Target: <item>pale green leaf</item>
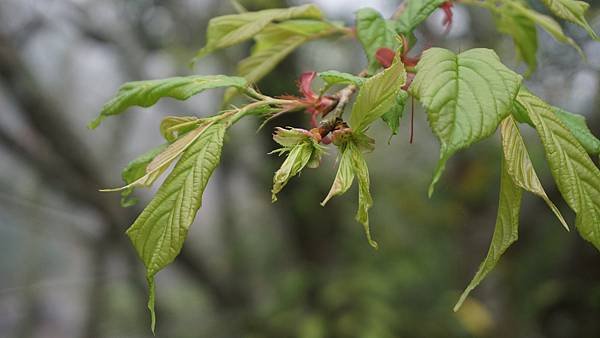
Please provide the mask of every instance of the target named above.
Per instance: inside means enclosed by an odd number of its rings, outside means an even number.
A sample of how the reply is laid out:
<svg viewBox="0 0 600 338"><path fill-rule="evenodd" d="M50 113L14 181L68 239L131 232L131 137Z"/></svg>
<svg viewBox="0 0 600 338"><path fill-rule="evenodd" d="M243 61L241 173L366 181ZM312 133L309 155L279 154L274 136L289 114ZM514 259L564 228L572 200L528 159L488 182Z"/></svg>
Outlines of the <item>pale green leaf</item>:
<svg viewBox="0 0 600 338"><path fill-rule="evenodd" d="M515 14L519 14L533 21L539 25L557 41L571 45L573 47L582 55L584 54L581 49L573 39L565 35L560 25L551 17L542 14L529 8L525 5L516 1L511 1L506 3L510 9L515 11ZM506 10L504 7L500 10Z"/></svg>
<svg viewBox="0 0 600 338"><path fill-rule="evenodd" d="M328 86L339 85L348 85L352 84L360 87L366 79L352 74L341 72L334 70L330 71L326 71L318 73L319 78L321 78Z"/></svg>
<svg viewBox="0 0 600 338"><path fill-rule="evenodd" d="M327 22L312 20L290 20L277 24L272 24L267 27L259 34L255 38L256 43L253 47L249 56L239 62L237 72L239 76L243 76L250 83L256 83L269 73L283 60L297 48L307 42L316 39L340 33L342 28ZM224 102L227 102L239 91L231 87L225 94Z"/></svg>
<svg viewBox="0 0 600 338"><path fill-rule="evenodd" d="M383 121L387 124L390 129L392 133L390 136L390 141L392 136L397 134L403 113L408 95L407 91L401 90L399 94L396 98L396 102L382 117Z"/></svg>
<svg viewBox="0 0 600 338"><path fill-rule="evenodd" d="M453 310L457 312L469 294L486 276L495 266L504 252L508 249L508 247L518 239L519 214L521 203L522 191L513 181L507 170L505 161L503 159L501 171L501 175L499 205L496 222L489 250L484 260L473 278L467 287L463 292Z"/></svg>
<svg viewBox="0 0 600 338"><path fill-rule="evenodd" d="M553 110L557 116L571 132L589 154L594 155L600 155L600 140L594 136L588 127L584 117L581 115L571 113L557 107L553 107Z"/></svg>
<svg viewBox="0 0 600 338"><path fill-rule="evenodd" d="M552 174L562 195L570 207L576 214L576 226L583 238L589 241L600 250L600 172L582 146L553 111L551 107L540 99L525 90L521 90L517 98L518 102L525 108L541 139Z"/></svg>
<svg viewBox="0 0 600 338"><path fill-rule="evenodd" d="M400 33L407 35L411 33L417 26L431 15L445 0L406 0L403 4L404 8L400 16L396 20L396 30Z"/></svg>
<svg viewBox="0 0 600 338"><path fill-rule="evenodd" d="M197 117L189 116L167 116L161 121L160 128L160 132L163 136L168 142L172 142L182 135L196 128L201 124L203 120Z"/></svg>
<svg viewBox="0 0 600 338"><path fill-rule="evenodd" d="M363 8L356 12L356 36L365 51L368 62L368 69L371 74L381 67L375 56L378 49L385 47L389 48L395 51L399 50L401 46L395 30L395 23L384 19L379 12L370 8Z"/></svg>
<svg viewBox="0 0 600 338"><path fill-rule="evenodd" d="M180 251L189 229L202 202L202 195L210 177L219 162L222 148L224 135L229 123L226 118L206 127L202 125L203 133L183 153L180 159L154 197L129 229L127 233L146 268L147 279L150 287L150 295L148 304L152 317L152 325L153 331L155 322L154 305L154 277L156 273L173 261Z"/></svg>
<svg viewBox="0 0 600 338"><path fill-rule="evenodd" d="M358 208L356 216L356 220L363 225L364 230L369 244L376 249L378 248L378 244L372 238L370 228L368 210L372 207L373 203L370 191L370 181L368 168L362 152L358 148L353 145L351 149L352 153L352 164L358 184Z"/></svg>
<svg viewBox="0 0 600 338"><path fill-rule="evenodd" d="M89 123L88 127L92 129L96 128L106 117L119 114L131 106L135 106L148 107L154 105L160 98L169 97L179 100L185 100L207 89L223 87L233 87L242 88L246 87L247 83L245 79L241 77L234 77L219 75L210 75L208 76L199 76L177 77L156 80L152 80L128 82L121 86L116 96L104 105L100 114L96 119Z"/></svg>
<svg viewBox="0 0 600 338"><path fill-rule="evenodd" d="M322 19L322 13L319 8L313 5L302 5L304 6L278 9L270 9L254 12L249 12L233 15L227 15L214 18L209 21L206 37L206 45L197 54L195 59L197 60L210 53L216 50L232 46L252 38L259 33L272 22L284 21L294 19Z"/></svg>
<svg viewBox="0 0 600 338"><path fill-rule="evenodd" d="M169 145L166 143L156 147L141 155L129 163L122 171L121 176L126 185L128 185L138 180L146 174L146 169L150 162L159 154ZM128 198L133 193L134 187L129 187L121 192L121 205L124 207L134 206L137 202L137 198Z"/></svg>
<svg viewBox="0 0 600 338"><path fill-rule="evenodd" d="M276 195L280 192L290 179L298 174L304 167L315 168L319 165L324 150L311 135L307 131L296 129L288 129L278 128L276 133L273 138L276 142L284 147L273 152L276 153L288 153L287 157L281 166L276 172L273 178L272 198L272 202L278 201Z"/></svg>
<svg viewBox="0 0 600 338"><path fill-rule="evenodd" d="M357 95L356 100L353 106L349 122L351 127L356 133L360 133L366 130L371 123L390 111L397 103L397 98L401 95L402 87L405 83L406 79L406 73L404 69L403 64L396 59L390 67L366 80Z"/></svg>
<svg viewBox="0 0 600 338"><path fill-rule="evenodd" d="M546 194L534 168L517 125L513 117L510 115L502 121L501 128L500 128L502 140L503 152L507 171L513 180L519 187L536 195L543 199L565 228L569 231L569 227L558 209Z"/></svg>
<svg viewBox="0 0 600 338"><path fill-rule="evenodd" d="M534 21L509 7L505 7L497 11L496 20L496 25L499 31L508 35L513 39L517 55L521 59L528 65L527 76L534 72L537 66L537 57L536 55L538 46L537 33Z"/></svg>
<svg viewBox="0 0 600 338"><path fill-rule="evenodd" d="M543 3L551 10L554 15L578 25L585 29L592 38L597 40L598 36L589 24L585 18L585 12L589 9L589 4L583 1L571 0L542 0Z"/></svg>
<svg viewBox="0 0 600 338"><path fill-rule="evenodd" d="M445 167L447 159L458 151L493 134L499 124L510 112L513 100L523 78L502 64L493 50L479 48L468 50L457 55L446 49L432 48L425 51L416 68L417 73L409 90L423 105L427 111L429 123L435 134L439 137L441 144L440 158L429 191L430 196Z"/></svg>
<svg viewBox="0 0 600 338"><path fill-rule="evenodd" d="M334 197L345 193L351 186L353 182L355 176L354 172L352 156L352 151L346 146L341 148L340 147L340 152L338 169L333 183L331 188L328 194L325 198L321 203L323 207L330 199Z"/></svg>

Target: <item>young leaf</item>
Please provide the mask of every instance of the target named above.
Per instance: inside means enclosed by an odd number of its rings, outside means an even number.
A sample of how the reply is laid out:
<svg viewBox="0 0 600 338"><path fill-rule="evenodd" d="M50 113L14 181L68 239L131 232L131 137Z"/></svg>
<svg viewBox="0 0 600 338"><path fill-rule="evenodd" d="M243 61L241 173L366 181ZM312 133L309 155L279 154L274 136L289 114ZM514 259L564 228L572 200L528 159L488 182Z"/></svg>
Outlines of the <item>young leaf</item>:
<svg viewBox="0 0 600 338"><path fill-rule="evenodd" d="M590 155L600 155L600 140L593 135L587 125L584 117L580 115L571 113L556 107L551 107L556 115L570 131L573 135Z"/></svg>
<svg viewBox="0 0 600 338"><path fill-rule="evenodd" d="M129 163L122 171L121 176L126 185L128 185L138 180L146 174L146 169L150 162L159 154L165 150L169 143L166 143L156 147L141 155ZM124 207L129 207L134 205L138 202L136 198L128 198L133 193L134 187L132 186L121 192L121 205Z"/></svg>
<svg viewBox="0 0 600 338"><path fill-rule="evenodd" d="M353 107L349 122L355 133L363 133L371 123L390 111L397 103L397 98L401 95L402 87L406 81L406 73L402 63L397 60L390 67L366 80L360 89Z"/></svg>
<svg viewBox="0 0 600 338"><path fill-rule="evenodd" d="M593 39L598 40L598 36L589 24L585 18L585 13L589 7L589 4L583 1L571 0L542 0L543 3L551 10L553 14L561 18L576 24L584 28Z"/></svg>
<svg viewBox="0 0 600 338"><path fill-rule="evenodd" d="M351 186L355 176L357 177L359 192L359 205L355 219L362 224L368 241L373 248L377 249L378 245L371 237L368 212L373 203L369 187L369 175L368 168L363 156L363 152L373 150L373 140L365 135L361 134L355 133L349 129L341 132L343 134L334 141L338 146L340 150L340 161L337 173L332 186L327 196L320 205L324 206L332 197L345 193Z"/></svg>
<svg viewBox="0 0 600 338"><path fill-rule="evenodd" d="M160 132L163 137L169 142L173 142L180 136L198 127L198 125L202 123L202 119L192 116L185 116L181 117L177 116L167 116L161 121L160 128Z"/></svg>
<svg viewBox="0 0 600 338"><path fill-rule="evenodd" d="M513 117L510 115L502 121L501 128L500 127L504 157L505 159L505 168L516 185L538 196L543 199L565 228L570 230L559 210L549 198L543 188L536 173L517 125Z"/></svg>
<svg viewBox="0 0 600 338"><path fill-rule="evenodd" d="M229 121L225 119L217 122L206 127L202 125L203 133L185 151L175 167L151 201L128 230L127 233L146 268L146 274L150 292L148 305L152 318L152 330L155 325L154 302L154 277L156 273L172 262L179 253L187 234L189 227L193 221L198 210L201 206L202 195L209 178L219 162L225 132Z"/></svg>
<svg viewBox="0 0 600 338"><path fill-rule="evenodd" d="M298 174L306 165L310 168L316 168L320 164L320 160L324 150L316 141L314 137L307 134L310 132L296 129L287 129L278 128L277 132L274 136L274 140L284 147L273 152L279 153L289 153L286 159L281 166L276 172L273 178L272 198L272 202L277 201L276 194L280 192L290 179Z"/></svg>
<svg viewBox="0 0 600 338"><path fill-rule="evenodd" d="M195 61L216 50L232 46L242 42L251 38L262 31L269 24L276 21L284 21L294 19L322 19L322 13L319 8L313 5L303 5L303 6L279 9L270 9L254 12L249 12L233 15L227 15L214 18L209 21L207 30L206 45L196 54Z"/></svg>
<svg viewBox="0 0 600 338"><path fill-rule="evenodd" d="M339 85L337 84L346 85L352 84L361 87L365 80L366 79L361 77L351 74L332 70L318 73L319 78L321 78L328 86Z"/></svg>
<svg viewBox="0 0 600 338"><path fill-rule="evenodd" d="M363 47L367 56L369 73L375 73L381 67L375 56L378 49L385 47L389 48L395 51L401 48L401 44L397 38L397 34L394 26L394 22L385 20L380 13L373 9L369 8L364 8L356 12L356 32L357 38Z"/></svg>
<svg viewBox="0 0 600 338"><path fill-rule="evenodd" d="M406 0L403 5L406 6L396 21L396 28L397 32L406 35L410 34L417 26L431 15L445 0Z"/></svg>
<svg viewBox="0 0 600 338"><path fill-rule="evenodd" d="M99 126L102 121L109 116L114 115L118 115L131 106L135 106L148 107L154 105L161 97L170 97L179 100L185 100L207 89L223 87L232 87L243 88L247 86L247 82L244 78L219 75L211 75L209 76L199 76L175 77L157 80L137 81L127 83L121 86L116 96L104 105L100 114L97 118L88 124L89 128L93 129Z"/></svg>
<svg viewBox="0 0 600 338"><path fill-rule="evenodd" d="M490 247L486 256L475 275L465 290L464 290L454 308L454 311L458 311L462 304L469 294L486 276L495 267L501 256L508 248L513 243L518 239L519 214L521 203L522 191L513 181L507 169L507 166L503 158L501 173L499 207L494 232L492 238Z"/></svg>
<svg viewBox="0 0 600 338"><path fill-rule="evenodd" d="M511 1L506 3L509 7L517 13L533 21L542 27L546 31L556 40L560 42L565 43L570 45L577 50L579 54L584 55L581 49L574 40L569 37L565 35L561 27L553 18L539 13L529 8L525 5L519 2L515 1ZM505 11L505 8L500 9Z"/></svg>
<svg viewBox="0 0 600 338"><path fill-rule="evenodd" d="M523 78L502 64L493 50L479 48L468 50L457 55L447 49L431 48L424 52L420 61L417 65L417 73L409 90L423 105L427 109L429 123L435 134L439 137L441 144L440 158L433 179L429 188L429 196L433 193L434 186L439 179L449 157L459 150L464 148L491 135L496 129L498 125L510 112L513 100Z"/></svg>
<svg viewBox="0 0 600 338"><path fill-rule="evenodd" d="M537 57L536 57L538 45L537 32L534 21L509 7L505 7L497 11L496 20L496 25L499 31L512 37L518 57L528 65L527 76L534 72L537 66Z"/></svg>
<svg viewBox="0 0 600 338"><path fill-rule="evenodd" d="M259 34L255 38L256 43L252 49L250 56L244 59L239 62L237 71L239 76L243 76L250 83L256 83L275 68L279 63L300 46L309 41L320 38L340 33L341 28L330 23L322 21L312 20L290 20L279 24L272 24L267 27ZM238 91L232 87L225 94L224 102L228 102Z"/></svg>
<svg viewBox="0 0 600 338"><path fill-rule="evenodd" d="M521 90L517 98L518 102L526 109L542 141L552 174L562 195L570 207L576 214L576 226L583 238L589 241L600 250L600 171L594 164L582 146L555 114L550 106L535 96L525 90Z"/></svg>
<svg viewBox="0 0 600 338"><path fill-rule="evenodd" d="M388 126L392 132L390 136L390 141L392 136L397 134L403 113L408 95L407 91L401 90L399 94L396 98L396 102L382 117L383 120Z"/></svg>

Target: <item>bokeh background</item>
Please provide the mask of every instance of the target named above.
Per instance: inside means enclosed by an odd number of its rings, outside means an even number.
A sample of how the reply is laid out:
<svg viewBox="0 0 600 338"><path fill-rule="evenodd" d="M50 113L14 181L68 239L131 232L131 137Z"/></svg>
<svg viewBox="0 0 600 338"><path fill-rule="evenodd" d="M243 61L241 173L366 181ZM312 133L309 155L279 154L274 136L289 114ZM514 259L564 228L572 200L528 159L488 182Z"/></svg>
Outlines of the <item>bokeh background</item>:
<svg viewBox="0 0 600 338"><path fill-rule="evenodd" d="M402 337L600 337L600 254L574 232L566 233L541 200L527 194L522 208L520 238L457 314L451 309L484 256L493 230L498 197L500 150L497 135L453 157L433 198L425 195L438 155L438 143L427 126L424 112L416 108L414 145L408 143L408 117L402 120L400 134L387 143L389 133L381 123L371 129L379 147L368 156L375 204L371 212L372 230L381 250L371 250L355 217L356 189L330 202L325 209L319 205L335 176L335 148L318 170L307 170L288 185L276 204L269 202L272 176L282 159L267 153L276 147L269 135L275 126L307 127L309 118L302 113L283 117L256 134L260 121L248 119L231 128L221 163L204 195L204 203L177 262L157 275L158 337L292 337L311 338L350 337L373 338ZM236 62L248 53L249 43L205 57L192 71L187 62L204 43L206 23L211 17L235 12L227 0L0 0L0 337L151 337L143 268L124 233L153 193L149 190L138 192L142 202L134 208L120 208L118 194L101 194L97 189L120 185L120 170L135 156L162 143L157 126L166 115L211 115L219 109L222 91L206 92L185 102L164 100L150 110L133 109L92 132L84 127L124 81L192 74L234 74ZM587 116L593 132L600 135L600 43L591 41L581 29L567 24L564 29L582 46L588 61L540 30L539 67L526 84L548 102ZM357 73L366 62L356 41L340 39L313 42L300 48L258 86L269 95L295 94L295 80L302 71L334 69ZM435 13L418 32L423 46L444 46L457 51L477 46L495 48L505 63L523 73L510 39L497 33L488 12L456 5L454 26L447 36L442 35L441 13ZM390 16L400 1L318 0L328 17L352 24L354 10L369 5ZM547 191L573 225L573 213L562 203L543 159L543 152L530 127L523 127L529 149ZM240 3L253 10L297 4L307 1L247 0ZM600 2L593 1L589 16L593 28L600 33ZM538 1L532 5L545 11Z"/></svg>

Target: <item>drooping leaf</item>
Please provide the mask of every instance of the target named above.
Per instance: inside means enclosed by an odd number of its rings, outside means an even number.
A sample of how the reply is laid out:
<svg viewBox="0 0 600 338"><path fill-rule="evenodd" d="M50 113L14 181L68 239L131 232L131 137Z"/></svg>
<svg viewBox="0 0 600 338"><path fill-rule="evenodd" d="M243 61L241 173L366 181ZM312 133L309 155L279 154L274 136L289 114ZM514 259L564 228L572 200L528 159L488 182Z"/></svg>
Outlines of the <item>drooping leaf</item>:
<svg viewBox="0 0 600 338"><path fill-rule="evenodd" d="M311 136L309 132L304 130L279 128L274 136L274 140L284 147L273 152L281 154L288 153L287 157L281 166L276 172L273 178L272 198L272 202L278 201L276 195L280 192L290 179L298 174L304 167L315 168L319 166L324 149L316 142L315 138Z"/></svg>
<svg viewBox="0 0 600 338"><path fill-rule="evenodd" d="M217 17L210 20L208 25L206 37L206 45L196 54L195 61L216 50L232 46L252 38L263 30L268 25L273 22L277 22L295 19L322 19L322 13L319 8L313 5L305 5L296 7L277 9L270 9L259 11Z"/></svg>
<svg viewBox="0 0 600 338"><path fill-rule="evenodd" d="M318 73L319 78L321 78L328 86L339 85L347 85L352 84L360 87L366 79L352 74L332 70Z"/></svg>
<svg viewBox="0 0 600 338"><path fill-rule="evenodd" d="M403 5L405 7L401 14L396 21L396 30L400 33L407 35L411 33L417 26L431 15L445 0L406 0Z"/></svg>
<svg viewBox="0 0 600 338"><path fill-rule="evenodd" d="M157 147L153 148L147 152L141 155L129 163L122 171L121 176L126 185L128 185L138 180L146 174L146 169L150 162L168 146L168 142ZM121 191L121 205L124 207L134 206L138 200L130 197L134 190L133 186Z"/></svg>
<svg viewBox="0 0 600 338"><path fill-rule="evenodd" d="M589 24L585 18L585 12L589 9L589 4L583 1L571 0L542 0L543 3L551 10L554 15L578 25L585 29L592 38L598 40L598 36Z"/></svg>
<svg viewBox="0 0 600 338"><path fill-rule="evenodd" d="M503 151L505 162L505 168L516 185L523 189L532 193L543 199L565 228L570 230L559 210L549 198L546 193L540 181L534 168L526 148L525 144L513 117L510 115L501 122L501 132Z"/></svg>
<svg viewBox="0 0 600 338"><path fill-rule="evenodd" d="M343 29L329 22L313 20L290 20L277 24L272 24L268 26L259 34L255 38L256 43L253 47L250 56L240 61L238 65L238 75L246 78L249 83L256 83L275 68L279 63L300 46L309 41L320 38L340 33ZM224 101L227 102L236 94L238 90L231 88L226 92Z"/></svg>
<svg viewBox="0 0 600 338"><path fill-rule="evenodd" d="M417 66L417 73L409 90L423 105L427 109L429 123L435 134L439 137L441 144L440 158L429 191L430 197L435 184L439 179L449 157L459 150L464 148L491 135L500 123L510 112L513 100L523 78L502 64L493 50L479 48L468 50L457 55L446 49L432 48L424 52Z"/></svg>
<svg viewBox="0 0 600 338"><path fill-rule="evenodd" d="M406 73L402 63L397 60L390 67L366 80L360 89L357 95L356 100L353 106L349 122L352 129L357 133L364 132L370 124L384 115L394 108L397 104L398 97L402 95L402 87L406 81Z"/></svg>
<svg viewBox="0 0 600 338"><path fill-rule="evenodd" d="M383 121L387 124L390 129L392 133L390 136L390 141L392 136L397 134L399 129L400 121L402 117L408 95L407 91L401 90L399 94L396 98L396 102L382 117Z"/></svg>
<svg viewBox="0 0 600 338"><path fill-rule="evenodd" d="M515 14L519 14L533 21L540 26L556 40L570 45L577 50L579 54L584 55L581 49L574 40L566 35L559 24L551 17L542 14L528 7L523 3L515 1L511 1L506 3L509 8L515 11ZM504 7L500 10L506 10Z"/></svg>
<svg viewBox="0 0 600 338"><path fill-rule="evenodd" d="M537 66L537 49L538 47L537 32L534 21L509 7L505 7L497 11L496 20L496 25L499 31L508 35L511 36L515 46L517 56L528 65L527 76L534 72Z"/></svg>
<svg viewBox="0 0 600 338"><path fill-rule="evenodd" d="M595 165L583 147L555 114L550 106L537 97L525 90L521 90L517 98L518 102L525 108L538 133L543 144L552 174L563 197L572 210L576 212L576 225L582 237L590 242L600 249L600 171Z"/></svg>
<svg viewBox="0 0 600 338"><path fill-rule="evenodd" d="M551 107L557 116L570 131L573 135L590 155L600 155L600 140L594 136L588 127L584 117L578 114L574 114L557 107Z"/></svg>
<svg viewBox="0 0 600 338"><path fill-rule="evenodd" d="M356 12L356 34L357 38L363 47L367 56L369 73L373 74L381 67L375 56L378 49L386 47L394 51L400 50L401 44L398 39L395 29L395 23L384 19L379 12L370 8L363 8Z"/></svg>
<svg viewBox="0 0 600 338"><path fill-rule="evenodd" d="M169 97L179 100L185 100L207 89L223 87L230 87L243 88L247 86L246 80L241 77L234 77L219 75L210 75L208 76L199 76L177 77L155 80L140 81L128 82L121 86L116 96L104 105L100 114L96 119L89 123L88 127L92 129L98 127L103 120L109 116L119 114L128 108L132 106L148 107L154 105L160 98Z"/></svg>
<svg viewBox="0 0 600 338"><path fill-rule="evenodd" d="M368 211L373 204L369 186L370 185L368 168L363 156L364 152L373 150L373 140L365 135L360 133L356 133L348 129L340 135L333 135L338 138L333 142L339 147L340 153L340 159L337 173L331 188L328 194L321 204L323 206L333 197L345 193L351 186L355 177L357 178L359 194L358 195L358 208L356 216L356 220L362 224L368 241L373 248L377 249L378 245L372 238L370 230Z"/></svg>
<svg viewBox="0 0 600 338"><path fill-rule="evenodd" d="M501 171L501 175L499 205L496 222L489 250L486 256L475 275L460 297L453 310L457 312L469 294L486 276L495 267L501 256L508 248L513 243L518 239L519 214L521 205L522 190L513 181L507 170L507 166L503 158Z"/></svg>
<svg viewBox="0 0 600 338"><path fill-rule="evenodd" d="M127 232L138 254L144 263L150 291L148 306L152 316L152 330L155 325L154 302L155 295L154 280L156 273L173 261L180 251L190 226L193 221L198 210L201 206L203 192L211 175L219 162L224 136L229 122L226 118L212 124L198 128L203 128L202 134L185 150L177 164L169 175L152 200L142 212Z"/></svg>

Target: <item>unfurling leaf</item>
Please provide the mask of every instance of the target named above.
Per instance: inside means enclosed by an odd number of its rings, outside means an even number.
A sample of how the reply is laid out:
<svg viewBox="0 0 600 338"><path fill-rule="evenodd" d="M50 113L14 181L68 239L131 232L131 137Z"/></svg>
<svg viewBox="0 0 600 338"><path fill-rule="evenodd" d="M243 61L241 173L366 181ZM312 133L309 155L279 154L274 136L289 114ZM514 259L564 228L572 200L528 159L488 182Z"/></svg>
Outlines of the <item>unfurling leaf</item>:
<svg viewBox="0 0 600 338"><path fill-rule="evenodd" d="M93 129L99 126L102 121L109 116L114 115L118 115L128 108L132 106L148 107L154 105L160 98L169 97L179 100L185 100L207 89L226 87L230 87L243 88L247 86L247 82L244 78L219 75L210 75L208 76L199 76L177 77L155 80L140 81L128 82L121 86L116 96L104 105L100 114L97 118L88 124L89 128Z"/></svg>
<svg viewBox="0 0 600 338"><path fill-rule="evenodd" d="M417 26L431 15L440 5L447 0L406 0L403 4L404 8L401 14L396 21L396 30L400 33L407 35L411 33Z"/></svg>
<svg viewBox="0 0 600 338"><path fill-rule="evenodd" d="M355 133L361 133L365 131L371 123L380 118L391 110L393 110L398 103L398 99L403 95L402 87L406 81L406 74L403 64L396 59L392 66L366 80L360 89L357 95L356 100L353 106L349 122L352 129Z"/></svg>
<svg viewBox="0 0 600 338"><path fill-rule="evenodd" d="M553 107L553 111L557 116L570 131L573 135L590 155L600 155L600 140L592 134L586 123L585 118L581 115L571 113L557 107Z"/></svg>
<svg viewBox="0 0 600 338"><path fill-rule="evenodd" d="M363 152L372 150L374 141L370 138L363 134L358 134L349 129L342 132L343 136L334 141L340 150L340 159L337 173L331 188L328 194L321 204L323 206L333 197L345 193L351 186L355 177L357 178L359 191L358 202L359 204L356 216L356 220L362 224L368 241L373 248L378 249L378 244L372 238L370 230L368 211L373 204L369 186L370 185L368 168L363 156Z"/></svg>
<svg viewBox="0 0 600 338"><path fill-rule="evenodd" d="M508 248L513 243L518 239L519 214L521 204L522 190L515 183L508 172L504 158L502 162L500 188L499 207L495 226L490 247L486 256L475 275L467 287L463 292L454 308L454 312L458 310L469 294L486 276L495 267L501 256Z"/></svg>
<svg viewBox="0 0 600 338"><path fill-rule="evenodd" d="M126 185L128 185L136 181L146 175L146 169L150 162L169 145L166 143L156 147L141 155L129 163L122 171L121 176ZM124 207L129 207L134 205L138 202L136 198L128 198L133 193L134 187L131 186L121 192L121 205ZM150 184L153 182L145 182Z"/></svg>
<svg viewBox="0 0 600 338"><path fill-rule="evenodd" d="M368 67L369 73L373 74L381 67L376 58L376 52L381 48L388 48L394 51L399 50L402 46L397 37L398 35L395 30L395 23L384 19L379 12L370 8L364 8L356 12L356 32L357 38L365 51L368 62Z"/></svg>
<svg viewBox="0 0 600 338"><path fill-rule="evenodd" d="M169 142L173 142L180 136L196 128L201 124L203 120L197 117L191 116L185 116L181 117L177 116L168 116L163 119L160 125L160 132L163 137Z"/></svg>
<svg viewBox="0 0 600 338"><path fill-rule="evenodd" d="M525 108L538 133L543 144L552 174L563 197L569 206L576 214L576 225L582 237L592 243L600 250L600 171L595 165L583 147L557 116L550 106L537 97L522 88L517 98L518 103Z"/></svg>
<svg viewBox="0 0 600 338"><path fill-rule="evenodd" d="M148 306L152 316L152 325L153 331L155 325L154 302L155 296L154 289L154 276L167 265L172 262L181 250L189 228L198 210L201 206L203 192L213 171L219 163L225 132L229 124L229 119L222 119L212 124L199 127L204 131L186 148L178 162L152 200L142 212L127 232L138 254L144 263L150 291Z"/></svg>
<svg viewBox="0 0 600 338"><path fill-rule="evenodd" d="M456 152L491 135L500 123L510 112L513 100L520 86L522 78L502 64L493 50L479 48L468 50L457 55L446 49L432 48L425 51L417 67L417 73L409 90L423 105L427 111L429 123L435 134L439 137L441 144L440 158L428 192L430 196L445 167L446 161Z"/></svg>
<svg viewBox="0 0 600 338"><path fill-rule="evenodd" d="M328 86L331 86L340 84L347 85L352 84L361 87L365 80L366 79L352 74L331 70L333 71L327 71L318 73L318 77L322 79Z"/></svg>
<svg viewBox="0 0 600 338"><path fill-rule="evenodd" d="M542 0L543 3L551 10L554 15L578 25L585 29L591 38L598 40L598 36L589 24L585 18L585 12L589 9L589 4L583 1L571 0Z"/></svg>
<svg viewBox="0 0 600 338"><path fill-rule="evenodd" d="M304 6L278 9L270 9L253 12L249 12L233 15L227 15L214 18L209 21L206 37L206 45L196 54L195 61L216 50L229 47L250 39L260 32L271 23L295 19L322 19L322 13L319 8L313 5L302 5Z"/></svg>
<svg viewBox="0 0 600 338"><path fill-rule="evenodd" d="M287 158L276 172L273 178L272 198L272 202L278 201L276 195L280 192L290 179L298 174L304 167L315 168L319 166L324 149L308 131L297 129L287 129L279 128L274 136L274 140L284 147L273 152L278 153L288 153Z"/></svg>
<svg viewBox="0 0 600 338"><path fill-rule="evenodd" d="M522 137L516 124L513 117L510 115L504 119L501 125L501 132L503 151L505 162L505 168L513 180L519 187L536 195L543 199L565 228L570 230L559 210L549 198L544 190L531 161Z"/></svg>
<svg viewBox="0 0 600 338"><path fill-rule="evenodd" d="M401 90L399 94L396 98L396 102L392 106L382 117L383 121L387 124L390 129L392 133L390 136L390 141L392 136L397 134L399 129L400 121L402 117L408 95L407 91Z"/></svg>

